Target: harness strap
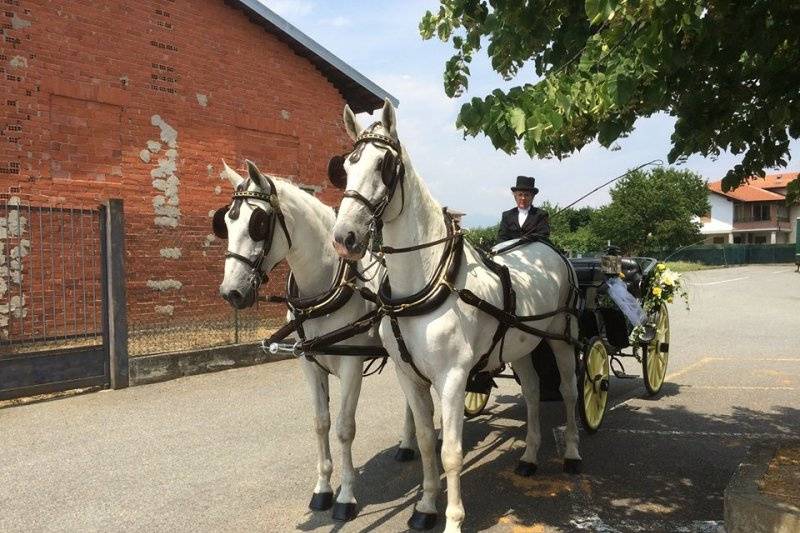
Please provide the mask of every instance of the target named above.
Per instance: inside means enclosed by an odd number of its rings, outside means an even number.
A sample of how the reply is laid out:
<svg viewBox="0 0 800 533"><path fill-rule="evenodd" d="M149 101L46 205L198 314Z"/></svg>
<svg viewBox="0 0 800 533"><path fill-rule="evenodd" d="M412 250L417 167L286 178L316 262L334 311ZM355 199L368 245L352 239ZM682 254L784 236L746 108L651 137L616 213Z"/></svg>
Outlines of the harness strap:
<svg viewBox="0 0 800 533"><path fill-rule="evenodd" d="M389 317L391 328L400 353L401 359L412 368L419 377L427 384L431 384L431 381L425 376L421 372L415 364L413 358L404 341L396 316L392 314Z"/></svg>
<svg viewBox="0 0 800 533"><path fill-rule="evenodd" d="M418 245L400 248L395 248L387 246L381 246L379 251L386 254L403 253L419 250L430 247L450 241L461 235L460 231L455 233L434 241Z"/></svg>

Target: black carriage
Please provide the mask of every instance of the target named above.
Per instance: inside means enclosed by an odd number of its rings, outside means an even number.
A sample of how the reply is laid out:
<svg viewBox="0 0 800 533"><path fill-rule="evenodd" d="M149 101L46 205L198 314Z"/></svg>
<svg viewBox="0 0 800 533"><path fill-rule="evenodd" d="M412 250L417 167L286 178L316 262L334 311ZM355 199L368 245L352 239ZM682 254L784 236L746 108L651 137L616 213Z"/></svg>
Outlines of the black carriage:
<svg viewBox="0 0 800 533"><path fill-rule="evenodd" d="M622 379L634 377L625 373L621 358L626 357L634 358L642 364L645 388L650 395L656 395L663 386L668 361L670 332L667 307L663 305L652 313L648 320L655 328L652 340L631 345L629 340L632 329L622 312L607 295L609 279L613 277L623 278L629 293L641 303L650 289L649 283L657 263L657 259L642 257L624 257L611 255L598 258L570 259L577 275L581 298L579 317L580 346L576 351L580 417L588 433L595 433L600 426L607 408L610 373ZM492 376L484 377L482 381L469 384L465 402L465 414L469 417L478 415L484 408L488 400L493 378L515 376L503 373L502 367ZM534 359L539 373L543 391L551 391L549 395L545 392L542 399L552 399L553 394L558 395L558 371L547 372L548 368L555 369L555 363L545 360L553 355L546 349Z"/></svg>

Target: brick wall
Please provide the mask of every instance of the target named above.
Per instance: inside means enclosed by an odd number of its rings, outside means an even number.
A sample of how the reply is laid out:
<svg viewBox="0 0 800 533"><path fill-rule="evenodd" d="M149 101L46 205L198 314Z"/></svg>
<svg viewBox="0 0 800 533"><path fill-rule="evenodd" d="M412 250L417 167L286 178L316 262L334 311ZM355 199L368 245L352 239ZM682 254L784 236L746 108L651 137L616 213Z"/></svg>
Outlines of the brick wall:
<svg viewBox="0 0 800 533"><path fill-rule="evenodd" d="M187 317L223 308L215 290L221 280L224 244L211 238L209 213L229 200L230 185L219 177L222 158L240 169L245 157L256 161L261 170L290 178L297 183L320 187L319 197L331 203L339 199L336 191L326 186L325 174L328 158L349 145L340 119L344 100L336 89L312 64L222 0L142 0L137 2L80 0L0 0L0 193L14 187L24 195L46 195L51 203L92 205L115 196L125 201L129 312L131 321L156 321L170 308L172 317ZM281 287L282 279L274 279L272 289Z"/></svg>

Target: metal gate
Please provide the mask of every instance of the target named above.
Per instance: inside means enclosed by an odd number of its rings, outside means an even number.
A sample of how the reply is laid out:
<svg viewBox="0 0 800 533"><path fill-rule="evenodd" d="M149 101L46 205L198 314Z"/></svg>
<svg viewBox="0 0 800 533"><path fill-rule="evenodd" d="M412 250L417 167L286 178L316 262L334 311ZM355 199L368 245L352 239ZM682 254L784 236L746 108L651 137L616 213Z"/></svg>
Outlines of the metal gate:
<svg viewBox="0 0 800 533"><path fill-rule="evenodd" d="M6 195L0 198L0 400L86 387L108 387L110 383L108 328L107 252L107 208L77 208L48 205L33 205L33 198Z"/></svg>

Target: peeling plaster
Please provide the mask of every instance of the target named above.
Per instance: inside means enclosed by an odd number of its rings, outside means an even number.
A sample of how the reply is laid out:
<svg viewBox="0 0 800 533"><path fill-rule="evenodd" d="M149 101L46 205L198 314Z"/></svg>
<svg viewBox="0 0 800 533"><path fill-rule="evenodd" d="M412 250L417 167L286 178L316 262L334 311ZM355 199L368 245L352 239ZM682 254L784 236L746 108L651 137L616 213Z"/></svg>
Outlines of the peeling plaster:
<svg viewBox="0 0 800 533"><path fill-rule="evenodd" d="M149 163L151 159L151 153L148 149L144 149L140 151L139 156L142 161L146 163Z"/></svg>
<svg viewBox="0 0 800 533"><path fill-rule="evenodd" d="M222 189L218 184L214 189L214 193L217 195L221 194L222 190Z"/></svg>
<svg viewBox="0 0 800 533"><path fill-rule="evenodd" d="M196 97L198 102L200 106L205 107L207 107L208 103L208 96L203 94L197 93L196 92Z"/></svg>
<svg viewBox="0 0 800 533"><path fill-rule="evenodd" d="M218 238L213 234L207 234L205 238L204 247L208 247Z"/></svg>
<svg viewBox="0 0 800 533"><path fill-rule="evenodd" d="M174 312L174 306L172 305L166 305L162 306L156 305L154 308L156 313L165 315L172 316Z"/></svg>
<svg viewBox="0 0 800 533"><path fill-rule="evenodd" d="M159 138L161 142L154 140L147 140L147 149L154 154L161 150L163 141L169 147L164 153L164 157L159 158L155 167L151 169L150 175L153 179L152 186L163 193L154 197L153 202L155 216L154 225L164 227L177 227L181 216L178 185L180 185L180 180L176 174L178 154L177 145L177 131L158 115L152 115L151 124L159 128L160 132ZM146 151L142 150L140 157L149 161L151 156L145 156Z"/></svg>
<svg viewBox="0 0 800 533"><path fill-rule="evenodd" d="M182 256L182 252L180 248L161 248L160 253L161 257L172 259L178 259Z"/></svg>
<svg viewBox="0 0 800 533"><path fill-rule="evenodd" d="M28 66L27 58L23 56L15 56L8 62L12 68L27 68Z"/></svg>
<svg viewBox="0 0 800 533"><path fill-rule="evenodd" d="M207 173L208 177L212 177L213 173L213 166L212 164L208 164L207 167Z"/></svg>
<svg viewBox="0 0 800 533"><path fill-rule="evenodd" d="M31 26L31 22L20 18L18 16L16 13L14 13L11 22L12 28L16 30L26 28Z"/></svg>
<svg viewBox="0 0 800 533"><path fill-rule="evenodd" d="M150 289L159 291L176 290L180 290L183 286L181 282L177 280L173 279L167 279L165 280L148 280L147 285Z"/></svg>
<svg viewBox="0 0 800 533"><path fill-rule="evenodd" d="M160 137L161 141L167 144L171 148L175 148L177 145L177 131L158 115L153 115L151 118L151 124L157 127L161 130Z"/></svg>
<svg viewBox="0 0 800 533"><path fill-rule="evenodd" d="M291 114L286 110L281 110L281 115L284 120L289 120L291 116Z"/></svg>
<svg viewBox="0 0 800 533"><path fill-rule="evenodd" d="M27 316L28 312L26 305L25 295L18 294L22 289L24 278L23 270L24 266L23 258L29 255L31 244L30 240L20 238L16 245L7 251L7 244L6 240L10 237L22 237L27 231L27 218L15 210L9 212L7 217L0 217L0 302L6 301L0 305L0 336L8 338L8 327L11 317L19 319ZM8 200L8 205L21 206L20 197L13 197ZM18 291L9 285L19 286Z"/></svg>

